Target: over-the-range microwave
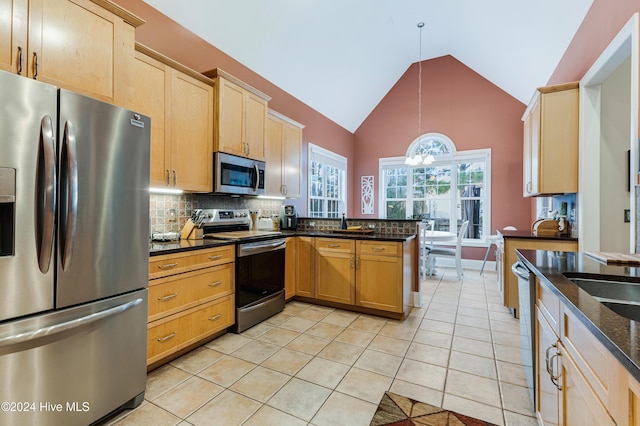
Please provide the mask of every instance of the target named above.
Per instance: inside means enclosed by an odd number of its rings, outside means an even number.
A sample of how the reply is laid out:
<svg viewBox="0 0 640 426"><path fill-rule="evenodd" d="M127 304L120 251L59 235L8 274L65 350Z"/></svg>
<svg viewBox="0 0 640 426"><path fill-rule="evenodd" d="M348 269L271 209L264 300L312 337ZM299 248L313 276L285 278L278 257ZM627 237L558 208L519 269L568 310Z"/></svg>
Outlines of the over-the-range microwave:
<svg viewBox="0 0 640 426"><path fill-rule="evenodd" d="M262 161L245 158L220 152L215 152L213 162L213 192L219 194L256 195L265 195L265 163Z"/></svg>

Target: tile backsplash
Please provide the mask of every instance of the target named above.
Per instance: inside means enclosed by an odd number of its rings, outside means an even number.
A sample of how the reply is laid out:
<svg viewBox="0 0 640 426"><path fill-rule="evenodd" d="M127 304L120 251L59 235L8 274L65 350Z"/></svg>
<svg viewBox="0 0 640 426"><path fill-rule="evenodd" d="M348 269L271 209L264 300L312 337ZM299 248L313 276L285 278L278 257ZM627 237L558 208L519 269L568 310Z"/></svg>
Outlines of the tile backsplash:
<svg viewBox="0 0 640 426"><path fill-rule="evenodd" d="M180 232L192 214L193 210L203 208L240 209L259 210L262 216L270 216L274 214L278 214L282 201L253 198L245 198L225 196L215 196L191 194L169 195L150 194L150 210L151 232Z"/></svg>
<svg viewBox="0 0 640 426"><path fill-rule="evenodd" d="M223 196L215 196L191 194L169 195L150 194L150 208L151 232L180 232L192 214L193 210L202 208L239 209L259 210L261 215L267 217L278 214L283 201L277 200ZM367 219L347 219L349 225L361 225L366 229L373 229L376 234L413 235L416 231L416 220L389 220ZM305 231L321 231L340 228L340 219L314 218L299 218L298 229Z"/></svg>

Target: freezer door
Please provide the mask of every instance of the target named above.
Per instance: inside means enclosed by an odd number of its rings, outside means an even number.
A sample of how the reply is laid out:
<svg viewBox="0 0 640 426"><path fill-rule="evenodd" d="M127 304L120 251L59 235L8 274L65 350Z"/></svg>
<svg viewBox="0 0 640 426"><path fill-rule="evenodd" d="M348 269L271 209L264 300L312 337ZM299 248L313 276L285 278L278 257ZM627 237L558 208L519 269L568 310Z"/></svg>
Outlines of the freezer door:
<svg viewBox="0 0 640 426"><path fill-rule="evenodd" d="M25 319L0 324L0 400L3 404L0 425L88 425L126 404L135 405L142 401L146 385L147 293L145 289L133 293Z"/></svg>
<svg viewBox="0 0 640 426"><path fill-rule="evenodd" d="M60 90L59 133L59 195L57 280L56 293L56 307L63 307L111 296L146 287L148 278L149 178L150 119L127 110L64 90Z"/></svg>
<svg viewBox="0 0 640 426"><path fill-rule="evenodd" d="M56 194L55 177L55 127L57 120L57 91L53 86L9 73L0 71L0 170L0 265L0 321L28 314L52 309L54 305L54 226Z"/></svg>

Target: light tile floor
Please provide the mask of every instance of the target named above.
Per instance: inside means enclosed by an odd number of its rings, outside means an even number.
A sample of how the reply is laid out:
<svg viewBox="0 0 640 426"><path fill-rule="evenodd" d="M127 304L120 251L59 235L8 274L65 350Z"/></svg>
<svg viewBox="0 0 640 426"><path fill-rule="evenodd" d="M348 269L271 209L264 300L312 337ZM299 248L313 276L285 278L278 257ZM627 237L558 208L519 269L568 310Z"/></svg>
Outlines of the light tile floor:
<svg viewBox="0 0 640 426"><path fill-rule="evenodd" d="M123 413L109 422L117 426L132 425L368 425L384 392L388 390L421 401L502 425L537 425L527 390L519 352L519 323L501 303L494 273L487 271L482 277L477 270L467 270L462 281L457 281L455 269L440 268L440 274L422 281L423 307L412 311L410 317L403 322L297 302L288 303L284 311L239 335L229 333L148 374L145 402L135 410Z"/></svg>

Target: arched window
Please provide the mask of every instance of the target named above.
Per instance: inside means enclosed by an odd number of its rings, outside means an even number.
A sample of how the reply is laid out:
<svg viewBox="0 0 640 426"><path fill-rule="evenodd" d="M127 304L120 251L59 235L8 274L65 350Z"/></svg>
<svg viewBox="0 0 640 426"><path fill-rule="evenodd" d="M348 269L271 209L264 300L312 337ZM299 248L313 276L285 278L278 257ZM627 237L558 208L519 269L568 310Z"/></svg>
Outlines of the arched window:
<svg viewBox="0 0 640 426"><path fill-rule="evenodd" d="M437 230L456 232L462 222L468 220L469 225L464 245L485 244L490 233L490 192L491 149L458 151L453 141L445 135L438 133L428 133L417 138L410 144L404 157L381 158L379 163L380 169L379 210L381 218L434 220Z"/></svg>
<svg viewBox="0 0 640 426"><path fill-rule="evenodd" d="M432 163L436 157L440 157L455 154L456 150L455 145L447 136L439 133L428 133L417 138L410 144L407 150L405 164L414 166L421 165L426 165Z"/></svg>

